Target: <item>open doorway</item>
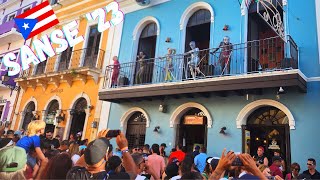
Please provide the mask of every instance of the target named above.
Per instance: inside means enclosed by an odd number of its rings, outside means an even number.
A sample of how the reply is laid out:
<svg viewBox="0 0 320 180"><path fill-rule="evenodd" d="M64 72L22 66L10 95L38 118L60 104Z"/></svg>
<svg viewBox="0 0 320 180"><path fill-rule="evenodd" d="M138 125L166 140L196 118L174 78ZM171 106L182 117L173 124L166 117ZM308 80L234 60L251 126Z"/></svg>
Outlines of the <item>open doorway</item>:
<svg viewBox="0 0 320 180"><path fill-rule="evenodd" d="M209 55L208 51L202 51L200 50L205 50L210 48L210 33L211 15L210 11L205 9L202 9L197 11L189 18L186 30L185 52L191 51L190 42L193 41L196 43L196 47L200 49L199 56L200 60L198 64L197 65L200 69L200 71L206 75L210 72L208 67L209 63ZM185 60L185 64L187 64L190 59L191 58L187 56ZM189 71L186 78L190 77L191 73ZM184 68L187 70L190 68L186 67Z"/></svg>
<svg viewBox="0 0 320 180"><path fill-rule="evenodd" d="M288 118L286 114L282 111L277 108L270 106L266 106L260 108L256 110L249 116L247 120L247 125L243 129L243 151L252 155L252 156L257 155L257 151L258 147L262 146L265 150L264 155L269 159L269 166L273 162L271 161L275 151L279 151L282 158L286 160L285 162L286 170L290 170L291 157L290 144L290 130L288 122Z"/></svg>
<svg viewBox="0 0 320 180"><path fill-rule="evenodd" d="M83 131L86 117L86 113L85 110L87 107L87 100L84 98L79 98L76 102L73 109L71 110L72 120L69 133L70 131L69 137L71 133L72 134L76 134L80 132L83 136Z"/></svg>
<svg viewBox="0 0 320 180"><path fill-rule="evenodd" d="M137 55L138 57L141 51L144 55L145 56L141 59L140 57L136 59L135 78L135 84L143 84L150 83L152 82L152 78L154 65L154 59L156 50L157 32L157 27L156 23L149 23L143 30L139 38L138 53Z"/></svg>
<svg viewBox="0 0 320 180"><path fill-rule="evenodd" d="M259 14L270 13L266 12L261 6L259 12L257 12L257 2L255 2L250 5L249 9L248 22L248 63L247 67L249 72L255 72L280 68L282 63L284 59L284 41L270 26ZM283 23L283 10L281 6L281 1L280 4L272 1L272 5L268 5L273 7L273 6L277 7L281 21Z"/></svg>
<svg viewBox="0 0 320 180"><path fill-rule="evenodd" d="M180 124L177 124L176 135L176 144L181 144L185 147L187 152L192 152L195 146L198 145L201 147L206 147L207 145L207 118L201 110L197 108L192 108L183 115L180 120Z"/></svg>

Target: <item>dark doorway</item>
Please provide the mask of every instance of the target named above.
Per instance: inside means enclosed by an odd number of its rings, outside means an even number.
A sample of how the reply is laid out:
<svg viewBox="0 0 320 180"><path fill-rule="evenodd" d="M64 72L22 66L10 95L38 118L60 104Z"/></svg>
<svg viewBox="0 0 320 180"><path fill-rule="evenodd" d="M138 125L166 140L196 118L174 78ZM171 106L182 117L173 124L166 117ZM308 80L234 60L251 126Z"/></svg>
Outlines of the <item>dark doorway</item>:
<svg viewBox="0 0 320 180"><path fill-rule="evenodd" d="M23 120L22 129L27 130L27 128L28 124L32 121L33 117L33 113L31 112L35 111L35 103L33 102L29 102L27 106L25 111L25 115Z"/></svg>
<svg viewBox="0 0 320 180"><path fill-rule="evenodd" d="M211 18L211 14L209 10L202 9L197 11L190 17L190 18L187 25L186 30L185 53L191 50L189 44L192 40L196 43L196 47L197 47L201 50L209 49L210 47L210 30ZM209 55L208 51L200 51L199 53L200 62L198 65L200 68L201 72L202 72L206 75L212 74L212 72L209 67ZM185 58L185 64L187 64L189 56ZM188 67L185 68L188 70ZM190 77L189 74L188 77Z"/></svg>
<svg viewBox="0 0 320 180"><path fill-rule="evenodd" d="M195 146L197 145L206 147L207 145L207 119L203 112L199 109L195 108L192 108L184 114L180 120L180 124L177 125L176 138L176 144L181 144L185 147L187 152L192 152Z"/></svg>
<svg viewBox="0 0 320 180"><path fill-rule="evenodd" d="M87 46L85 50L85 54L84 66L89 67L96 67L97 60L99 53L100 44L101 34L98 30L97 27L97 25L93 26L90 27L88 42Z"/></svg>
<svg viewBox="0 0 320 180"><path fill-rule="evenodd" d="M79 132L83 132L84 124L85 124L86 114L85 110L87 107L87 100L84 98L79 98L76 102L73 109L71 113L72 115L72 120L70 130L70 134L76 134Z"/></svg>
<svg viewBox="0 0 320 180"><path fill-rule="evenodd" d="M59 102L56 100L52 100L49 104L49 105L47 109L47 113L45 121L46 121L46 126L45 131L50 130L53 132L54 132L55 128L54 121L57 119L55 119L57 111L59 108Z"/></svg>
<svg viewBox="0 0 320 180"><path fill-rule="evenodd" d="M58 71L62 71L68 69L69 67L70 62L72 53L73 47L68 47L67 50L66 50L61 53L60 60L59 64Z"/></svg>
<svg viewBox="0 0 320 180"><path fill-rule="evenodd" d="M143 52L146 55L144 59L145 59L144 65L143 72L139 72L142 78L142 84L149 83L153 82L152 81L153 70L154 64L154 59L156 50L157 32L157 27L156 23L149 23L143 30L140 36L139 41L138 50L138 54L139 56L139 52ZM138 58L135 60L137 60L135 72L135 80L138 73L140 69L141 71L141 63L138 62Z"/></svg>
<svg viewBox="0 0 320 180"><path fill-rule="evenodd" d="M284 59L284 41L277 34L269 25L257 12L257 2L255 2L250 5L249 11L248 22L248 72L255 72L262 71L270 69L281 68L281 63ZM278 9L280 13L281 19L283 22L283 10L279 5L277 9ZM259 13L262 14L267 12L261 8Z"/></svg>
<svg viewBox="0 0 320 180"><path fill-rule="evenodd" d="M264 155L268 156L269 164L270 166L271 164L274 151L280 151L281 157L286 160L286 170L290 170L291 157L290 144L290 129L288 123L288 119L285 113L277 108L269 106L265 106L260 108L256 110L248 117L247 124L243 129L243 151L251 154L256 156L258 147L260 146L264 147L265 151Z"/></svg>
<svg viewBox="0 0 320 180"><path fill-rule="evenodd" d="M127 123L126 134L126 138L128 139L129 149L131 149L135 147L143 147L145 142L146 124L146 119L144 115L140 112L135 112L130 118Z"/></svg>

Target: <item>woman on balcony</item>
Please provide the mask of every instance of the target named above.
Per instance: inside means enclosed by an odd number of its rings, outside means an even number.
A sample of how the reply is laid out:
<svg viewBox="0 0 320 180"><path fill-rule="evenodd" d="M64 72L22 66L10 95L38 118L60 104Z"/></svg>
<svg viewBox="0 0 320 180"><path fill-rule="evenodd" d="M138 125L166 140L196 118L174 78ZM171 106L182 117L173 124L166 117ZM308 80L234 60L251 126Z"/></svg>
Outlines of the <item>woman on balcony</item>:
<svg viewBox="0 0 320 180"><path fill-rule="evenodd" d="M117 86L118 82L119 73L120 69L120 64L118 60L118 57L116 56L114 56L113 59L114 62L113 65L112 80L111 87Z"/></svg>

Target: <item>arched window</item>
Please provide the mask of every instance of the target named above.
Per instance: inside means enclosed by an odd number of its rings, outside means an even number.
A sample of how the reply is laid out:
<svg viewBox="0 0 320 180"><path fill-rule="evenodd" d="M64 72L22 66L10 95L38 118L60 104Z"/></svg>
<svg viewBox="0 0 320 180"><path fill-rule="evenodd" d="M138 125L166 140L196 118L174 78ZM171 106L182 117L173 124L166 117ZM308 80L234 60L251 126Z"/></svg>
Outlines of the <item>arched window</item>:
<svg viewBox="0 0 320 180"><path fill-rule="evenodd" d="M56 100L52 100L49 104L49 105L47 109L47 114L45 119L46 125L47 123L46 127L46 131L47 130L51 129L50 130L54 131L54 123L57 111L59 108L59 102Z"/></svg>
<svg viewBox="0 0 320 180"><path fill-rule="evenodd" d="M25 112L25 113L23 121L22 129L27 130L27 128L28 124L32 121L33 117L33 113L31 112L35 111L35 104L32 100L31 103L30 101L26 107Z"/></svg>
<svg viewBox="0 0 320 180"><path fill-rule="evenodd" d="M250 124L261 125L273 125L288 124L288 119L285 113L279 109L275 107L269 106L265 106L267 107L262 107L254 111L248 118L247 124L250 125Z"/></svg>
<svg viewBox="0 0 320 180"><path fill-rule="evenodd" d="M146 119L143 113L139 112L135 112L130 118L127 123L126 137L128 140L129 145L129 149L136 147L141 147L143 146L145 142L146 124Z"/></svg>

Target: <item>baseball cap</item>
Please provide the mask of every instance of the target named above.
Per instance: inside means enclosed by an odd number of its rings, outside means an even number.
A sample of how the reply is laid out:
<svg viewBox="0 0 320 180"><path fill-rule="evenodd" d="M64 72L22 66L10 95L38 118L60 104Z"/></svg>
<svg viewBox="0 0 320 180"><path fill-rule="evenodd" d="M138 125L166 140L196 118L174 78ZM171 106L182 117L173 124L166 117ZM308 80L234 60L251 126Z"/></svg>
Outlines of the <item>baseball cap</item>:
<svg viewBox="0 0 320 180"><path fill-rule="evenodd" d="M89 165L93 165L98 163L99 162L104 158L108 151L109 147L109 140L106 138L99 138L89 143L84 153L85 162Z"/></svg>
<svg viewBox="0 0 320 180"><path fill-rule="evenodd" d="M27 160L27 156L25 151L23 148L16 146L9 146L11 147L7 147L0 150L0 172L14 172L22 169L25 167Z"/></svg>
<svg viewBox="0 0 320 180"><path fill-rule="evenodd" d="M87 148L88 147L84 145L80 145L82 146L79 146L79 151L83 151L82 150Z"/></svg>
<svg viewBox="0 0 320 180"><path fill-rule="evenodd" d="M275 156L272 158L272 162L279 161L281 161L283 159L279 156Z"/></svg>
<svg viewBox="0 0 320 180"><path fill-rule="evenodd" d="M167 147L165 143L163 143L159 146L162 146L166 148Z"/></svg>

